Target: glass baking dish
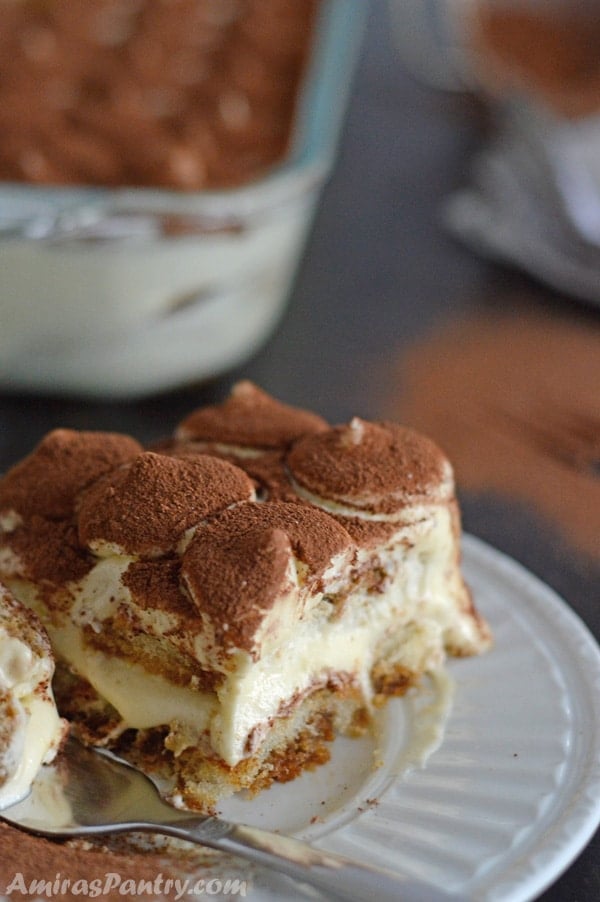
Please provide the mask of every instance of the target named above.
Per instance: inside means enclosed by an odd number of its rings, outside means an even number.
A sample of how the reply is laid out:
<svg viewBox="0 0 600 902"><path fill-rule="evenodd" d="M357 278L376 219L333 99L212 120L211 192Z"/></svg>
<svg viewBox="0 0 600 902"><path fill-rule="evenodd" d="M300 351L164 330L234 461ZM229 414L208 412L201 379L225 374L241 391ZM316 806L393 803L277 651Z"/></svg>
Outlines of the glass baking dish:
<svg viewBox="0 0 600 902"><path fill-rule="evenodd" d="M28 390L79 396L129 399L215 376L248 358L270 335L282 314L323 184L332 166L365 16L364 0L323 0L297 107L289 151L266 176L238 188L187 193L153 188L45 187L12 182L0 183L0 387L4 390Z"/></svg>

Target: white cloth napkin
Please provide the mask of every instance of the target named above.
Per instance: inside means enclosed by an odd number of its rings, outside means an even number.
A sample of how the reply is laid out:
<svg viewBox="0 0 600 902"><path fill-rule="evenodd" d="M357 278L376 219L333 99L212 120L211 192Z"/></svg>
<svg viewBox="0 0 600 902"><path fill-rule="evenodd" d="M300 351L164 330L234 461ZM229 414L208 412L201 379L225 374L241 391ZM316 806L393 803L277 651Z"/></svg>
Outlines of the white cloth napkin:
<svg viewBox="0 0 600 902"><path fill-rule="evenodd" d="M442 207L443 221L452 232L482 254L515 265L562 292L600 305L600 115L576 122L559 119L521 99L514 99L502 108L493 140L474 161L470 185L452 195Z"/></svg>

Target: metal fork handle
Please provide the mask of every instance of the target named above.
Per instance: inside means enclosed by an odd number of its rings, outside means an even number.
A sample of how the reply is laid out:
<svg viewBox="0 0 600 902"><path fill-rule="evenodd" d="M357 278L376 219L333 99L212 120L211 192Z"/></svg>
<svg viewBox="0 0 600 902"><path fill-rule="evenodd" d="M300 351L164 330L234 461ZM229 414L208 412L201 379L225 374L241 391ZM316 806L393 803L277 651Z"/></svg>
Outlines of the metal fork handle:
<svg viewBox="0 0 600 902"><path fill-rule="evenodd" d="M232 824L218 819L209 818L199 823L192 818L188 823L166 824L154 828L173 836L242 857L252 862L278 871L294 879L325 891L330 899L354 900L360 902L375 898L380 902L447 902L455 897L426 882L411 879L386 870L355 862L345 857L318 849L296 839L249 826Z"/></svg>

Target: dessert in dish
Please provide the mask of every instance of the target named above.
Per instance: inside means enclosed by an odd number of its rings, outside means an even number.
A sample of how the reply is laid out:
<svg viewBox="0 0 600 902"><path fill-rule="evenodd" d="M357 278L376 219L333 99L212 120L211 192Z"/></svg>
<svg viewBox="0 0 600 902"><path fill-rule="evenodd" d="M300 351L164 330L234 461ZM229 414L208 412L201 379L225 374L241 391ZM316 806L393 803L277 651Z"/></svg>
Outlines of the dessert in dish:
<svg viewBox="0 0 600 902"><path fill-rule="evenodd" d="M54 671L54 660L48 637L35 614L17 602L5 586L0 583L0 810L14 803L26 795L41 765L53 760L66 732L67 723L59 717L52 692L51 682Z"/></svg>
<svg viewBox="0 0 600 902"><path fill-rule="evenodd" d="M190 190L236 185L260 174L284 154L290 137L296 99L310 42L316 6L315 0L176 0L166 3L143 0L55 0L47 1L0 2L0 120L3 139L0 149L0 179L46 184L70 184L159 186Z"/></svg>
<svg viewBox="0 0 600 902"><path fill-rule="evenodd" d="M50 434L0 481L0 514L4 526L0 547L1 574L16 595L42 616L63 666L55 687L60 708L86 741L108 745L167 780L172 799L204 810L238 789L258 790L328 759L327 743L336 733L357 734L368 728L374 707L414 686L423 674L441 667L447 654L468 655L484 651L491 639L486 625L476 612L460 571L460 528L451 467L441 451L425 437L394 423L372 423L356 418L346 425L331 427L318 416L279 403L249 383L239 383L224 404L199 409L181 422L172 438L148 452L127 436L60 430Z"/></svg>
<svg viewBox="0 0 600 902"><path fill-rule="evenodd" d="M133 398L210 378L240 364L262 345L281 317L322 189L333 164L367 10L362 0L0 0L0 385L7 389L90 397Z"/></svg>

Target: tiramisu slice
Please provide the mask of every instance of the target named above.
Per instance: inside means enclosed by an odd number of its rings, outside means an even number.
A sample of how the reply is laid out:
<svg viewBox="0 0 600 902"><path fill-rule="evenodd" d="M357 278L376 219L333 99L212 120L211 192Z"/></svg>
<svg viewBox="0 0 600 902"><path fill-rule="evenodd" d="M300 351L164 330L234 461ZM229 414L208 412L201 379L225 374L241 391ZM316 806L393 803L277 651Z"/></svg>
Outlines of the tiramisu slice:
<svg viewBox="0 0 600 902"><path fill-rule="evenodd" d="M446 656L480 653L489 643L489 631L474 609L459 569L459 520L450 465L433 442L397 424L360 421L331 428L320 417L282 405L247 382L239 384L225 404L193 412L159 450L144 451L129 437L64 431L54 433L0 481L1 571L13 590L44 617L57 653L66 665L56 686L59 703L87 741L106 743L170 780L172 796L186 805L206 809L237 789L255 790L292 777L329 757L326 742L339 732L352 734L367 729L374 706L414 685L424 673L440 667ZM52 486L54 504L39 485Z"/></svg>
<svg viewBox="0 0 600 902"><path fill-rule="evenodd" d="M51 681L54 670L54 660L48 638L35 614L18 603L4 586L0 583L0 809L13 804L26 795L41 765L53 759L66 731L66 722L59 717L52 693Z"/></svg>

